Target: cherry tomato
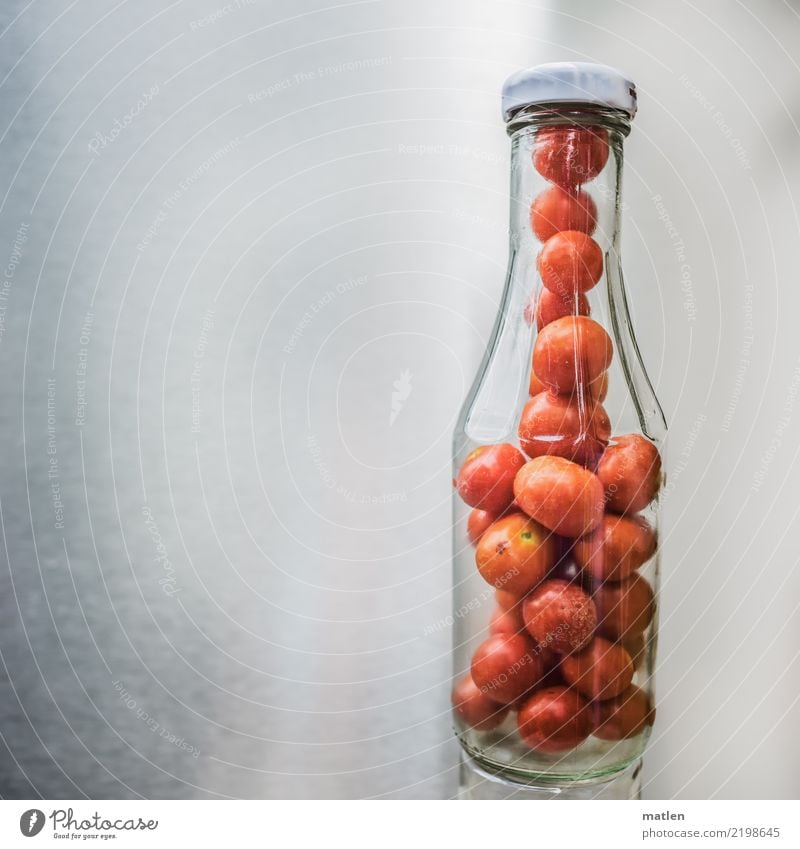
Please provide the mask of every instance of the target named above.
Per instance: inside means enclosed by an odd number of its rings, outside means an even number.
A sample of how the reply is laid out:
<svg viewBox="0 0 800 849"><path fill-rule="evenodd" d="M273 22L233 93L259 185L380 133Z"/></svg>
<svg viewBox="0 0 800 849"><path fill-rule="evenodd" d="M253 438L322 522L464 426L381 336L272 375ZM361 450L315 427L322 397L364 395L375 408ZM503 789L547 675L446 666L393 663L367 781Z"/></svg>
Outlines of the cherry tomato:
<svg viewBox="0 0 800 849"><path fill-rule="evenodd" d="M577 387L587 385L598 379L609 366L613 356L612 340L602 326L590 318L581 316L569 316L556 320L545 326L537 336L533 352L533 367L538 378L556 393L570 395L574 393Z"/></svg>
<svg viewBox="0 0 800 849"><path fill-rule="evenodd" d="M534 234L541 242L545 242L558 232L565 231L578 231L591 235L595 230L597 218L597 207L591 196L582 190L566 190L558 186L552 186L539 194L534 200L530 209L530 222Z"/></svg>
<svg viewBox="0 0 800 849"><path fill-rule="evenodd" d="M656 497L661 481L661 459L657 448L643 436L636 434L615 437L612 444L608 446L598 465L598 474L605 488L607 502L609 509L619 513L634 513L643 509Z"/></svg>
<svg viewBox="0 0 800 849"><path fill-rule="evenodd" d="M590 597L578 586L565 581L551 579L544 582L523 601L522 616L525 626L538 645L548 645L558 654L566 654L583 648L591 639L597 623L597 617L594 605Z"/></svg>
<svg viewBox="0 0 800 849"><path fill-rule="evenodd" d="M603 495L602 486L596 476L582 466L560 457L546 456L530 460L518 473L514 483L515 494L520 507L538 522L558 534L571 537L582 536L597 527L603 519Z"/></svg>
<svg viewBox="0 0 800 849"><path fill-rule="evenodd" d="M565 296L555 292L543 287L533 305L533 319L536 323L537 329L541 331L543 327L560 318L572 315L588 316L590 312L590 306L588 300L584 294L580 293ZM528 318L528 314L526 310L526 319L529 323L533 323Z"/></svg>
<svg viewBox="0 0 800 849"><path fill-rule="evenodd" d="M648 582L637 573L633 573L630 577L619 583L604 583L595 589L593 596L599 621L598 631L609 639L617 640L641 633L651 621L654 613L654 599L652 590Z"/></svg>
<svg viewBox="0 0 800 849"><path fill-rule="evenodd" d="M536 377L535 372L531 369L529 384L529 395L534 396L547 389L542 382Z"/></svg>
<svg viewBox="0 0 800 849"><path fill-rule="evenodd" d="M475 508L470 512L467 523L467 532L469 540L476 545L487 528L498 518L497 514L491 512L487 510L482 510Z"/></svg>
<svg viewBox="0 0 800 849"><path fill-rule="evenodd" d="M510 704L540 682L545 671L542 658L535 652L530 638L521 634L513 635L502 634L490 637L478 647L472 659L471 670L472 679L481 691L491 699L501 704Z"/></svg>
<svg viewBox="0 0 800 849"><path fill-rule="evenodd" d="M562 686L552 686L540 690L524 701L519 710L517 719L520 736L530 748L543 753L558 753L575 747L591 734L591 718L586 700L575 691Z"/></svg>
<svg viewBox="0 0 800 849"><path fill-rule="evenodd" d="M470 676L466 676L452 689L451 700L455 714L468 726L477 730L488 731L498 727L503 721L508 713L508 707L497 703L484 694L475 684Z"/></svg>
<svg viewBox="0 0 800 849"><path fill-rule="evenodd" d="M619 642L628 652L631 657L634 667L637 671L641 667L646 658L648 647L644 632L639 632L624 636Z"/></svg>
<svg viewBox="0 0 800 849"><path fill-rule="evenodd" d="M607 131L599 127L561 126L543 127L537 132L532 160L535 168L544 178L565 187L574 187L594 179L602 170L608 160L609 148Z"/></svg>
<svg viewBox="0 0 800 849"><path fill-rule="evenodd" d="M539 583L556 561L556 543L551 533L524 513L514 513L496 521L482 536L477 546L476 561L479 572L486 582L500 589L505 589L517 595L523 595Z"/></svg>
<svg viewBox="0 0 800 849"><path fill-rule="evenodd" d="M526 402L521 416L518 432L521 447L529 457L552 455L564 457L586 465L595 465L611 435L611 423L602 405L580 405L568 398L543 391Z"/></svg>
<svg viewBox="0 0 800 849"><path fill-rule="evenodd" d="M591 381L587 386L589 397L597 403L603 402L607 396L609 380L607 371L603 371L600 376Z"/></svg>
<svg viewBox="0 0 800 849"><path fill-rule="evenodd" d="M568 230L556 233L547 240L537 258L537 267L544 287L568 302L574 302L577 293L585 293L594 287L601 278L603 270L603 253L597 242L584 232Z"/></svg>
<svg viewBox="0 0 800 849"><path fill-rule="evenodd" d="M495 589L495 599L499 607L505 610L510 610L521 604L521 597L505 589Z"/></svg>
<svg viewBox="0 0 800 849"><path fill-rule="evenodd" d="M525 458L517 448L507 442L499 445L482 446L469 453L460 470L455 484L460 496L469 506L492 512L498 515L504 512L510 505L513 500L513 481L517 471L525 463Z"/></svg>
<svg viewBox="0 0 800 849"><path fill-rule="evenodd" d="M505 609L498 607L494 610L490 618L488 631L490 635L503 634L515 634L524 633L525 627L522 619L521 606L516 606L509 609Z"/></svg>
<svg viewBox="0 0 800 849"><path fill-rule="evenodd" d="M633 685L620 695L610 700L597 702L592 705L591 711L595 726L593 732L598 738L611 741L634 737L653 724L655 717L655 711L646 693Z"/></svg>
<svg viewBox="0 0 800 849"><path fill-rule="evenodd" d="M596 636L589 646L578 652L565 656L561 662L562 673L568 682L589 699L609 699L621 694L630 686L633 675L633 664L627 651L621 646Z"/></svg>
<svg viewBox="0 0 800 849"><path fill-rule="evenodd" d="M641 517L637 516L630 518L613 514L606 514L600 527L594 532L575 541L573 552L577 562L595 581L620 581L627 577L653 556L656 549L656 534L652 527Z"/></svg>

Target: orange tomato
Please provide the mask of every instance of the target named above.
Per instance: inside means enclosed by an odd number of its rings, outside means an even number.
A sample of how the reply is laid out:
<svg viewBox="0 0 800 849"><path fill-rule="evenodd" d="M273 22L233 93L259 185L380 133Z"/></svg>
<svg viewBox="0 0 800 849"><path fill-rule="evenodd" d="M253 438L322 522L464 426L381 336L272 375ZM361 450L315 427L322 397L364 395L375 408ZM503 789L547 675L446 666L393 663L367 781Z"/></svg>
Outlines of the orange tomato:
<svg viewBox="0 0 800 849"><path fill-rule="evenodd" d="M602 276L603 268L603 253L597 242L584 232L576 231L563 231L555 234L546 241L537 259L537 266L542 282L546 289L566 300L573 299L577 293L585 293L595 286Z"/></svg>
<svg viewBox="0 0 800 849"><path fill-rule="evenodd" d="M543 287L535 302L533 317L539 330L556 320L565 316L576 315L588 316L590 312L590 306L588 300L584 294L578 293L571 295L563 295Z"/></svg>
<svg viewBox="0 0 800 849"><path fill-rule="evenodd" d="M641 517L630 518L613 514L606 514L600 527L592 534L576 540L573 549L573 554L578 564L596 581L619 581L628 577L654 554L656 549L656 534L652 527Z"/></svg>
<svg viewBox="0 0 800 849"><path fill-rule="evenodd" d="M610 510L620 513L635 513L645 508L656 497L661 481L661 460L658 450L654 444L639 434L631 434L616 437L607 448L599 463L597 472L605 488L607 503Z"/></svg>
<svg viewBox="0 0 800 849"><path fill-rule="evenodd" d="M455 713L467 726L480 730L486 731L494 729L502 723L509 710L507 706L499 704L491 699L477 687L470 676L466 676L454 687L451 696L451 702Z"/></svg>
<svg viewBox="0 0 800 849"><path fill-rule="evenodd" d="M557 558L556 542L552 534L524 513L514 513L496 521L485 531L478 544L476 552L476 561L478 570L485 581L499 589L504 589L516 595L523 595L539 583L554 564Z"/></svg>
<svg viewBox="0 0 800 849"><path fill-rule="evenodd" d="M598 631L609 639L616 640L627 638L640 633L648 626L654 614L654 596L649 583L637 573L633 573L629 578L617 583L604 583L595 589L593 596L598 616Z"/></svg>
<svg viewBox="0 0 800 849"><path fill-rule="evenodd" d="M545 670L541 656L536 653L528 636L500 634L490 637L479 646L473 656L471 666L471 676L477 687L489 698L501 704L511 704L532 688L541 680Z"/></svg>
<svg viewBox="0 0 800 849"><path fill-rule="evenodd" d="M590 597L578 586L563 580L550 579L544 582L525 598L522 608L522 617L526 628L538 646L548 646L557 653L564 654L581 649L591 640L597 621L595 607Z"/></svg>
<svg viewBox="0 0 800 849"><path fill-rule="evenodd" d="M582 536L597 527L603 519L603 490L599 480L593 473L578 464L557 456L545 456L536 458L526 463L518 473L514 483L515 496L522 510L542 525L560 535L571 537Z"/></svg>
<svg viewBox="0 0 800 849"><path fill-rule="evenodd" d="M562 673L568 682L589 699L608 699L619 695L630 686L633 675L633 664L627 651L621 646L596 636L589 646L578 652L565 656L561 662Z"/></svg>
<svg viewBox="0 0 800 849"><path fill-rule="evenodd" d="M560 125L540 128L536 135L532 159L535 168L544 178L565 187L574 187L594 179L602 170L608 159L609 152L608 133L604 128Z"/></svg>
<svg viewBox="0 0 800 849"><path fill-rule="evenodd" d="M530 399L526 404L521 415L518 431L521 448L530 457L553 455L564 457L586 465L596 465L611 434L611 423L602 405L581 405L566 397L543 392Z"/></svg>
<svg viewBox="0 0 800 849"><path fill-rule="evenodd" d="M513 481L517 471L525 463L525 458L516 447L508 443L478 447L467 456L454 483L460 496L469 506L501 515L510 505L513 500Z"/></svg>
<svg viewBox="0 0 800 849"><path fill-rule="evenodd" d="M570 395L579 387L587 386L600 378L610 365L613 355L613 346L609 336L602 326L591 318L580 316L571 316L558 319L545 326L537 336L533 351L533 367L538 378L555 393Z"/></svg>
<svg viewBox="0 0 800 849"><path fill-rule="evenodd" d="M575 747L591 734L591 718L586 700L574 690L561 686L551 686L540 690L525 700L520 707L517 718L520 736L529 747L537 751L550 754L564 751Z"/></svg>
<svg viewBox="0 0 800 849"><path fill-rule="evenodd" d="M612 699L592 704L592 715L595 727L592 733L600 739L611 741L634 737L653 724L655 717L655 712L646 693L641 689L633 685L624 692Z"/></svg>
<svg viewBox="0 0 800 849"><path fill-rule="evenodd" d="M597 218L597 206L589 194L582 190L568 190L555 185L538 194L530 206L530 222L533 233L541 242L545 242L558 232L565 231L577 231L591 235L595 230Z"/></svg>

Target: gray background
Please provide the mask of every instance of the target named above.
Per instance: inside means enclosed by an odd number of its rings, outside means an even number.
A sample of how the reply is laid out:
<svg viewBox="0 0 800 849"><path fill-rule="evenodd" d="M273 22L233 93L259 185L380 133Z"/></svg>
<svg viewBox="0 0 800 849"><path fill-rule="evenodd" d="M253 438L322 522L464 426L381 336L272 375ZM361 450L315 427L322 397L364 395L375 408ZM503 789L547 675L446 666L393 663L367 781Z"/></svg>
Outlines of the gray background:
<svg viewBox="0 0 800 849"><path fill-rule="evenodd" d="M517 67L564 58L616 63L639 83L640 113L627 146L623 258L641 346L671 426L665 518L658 722L645 764L647 797L796 797L800 789L798 459L800 368L797 210L800 10L794 3L676 2L348 2L73 2L5 0L0 39L0 250L1 510L0 621L0 791L6 797L450 797L456 780L447 706L449 598L449 433L490 329L505 270L508 150L497 99L501 80ZM412 392L391 424L392 385L407 370Z"/></svg>

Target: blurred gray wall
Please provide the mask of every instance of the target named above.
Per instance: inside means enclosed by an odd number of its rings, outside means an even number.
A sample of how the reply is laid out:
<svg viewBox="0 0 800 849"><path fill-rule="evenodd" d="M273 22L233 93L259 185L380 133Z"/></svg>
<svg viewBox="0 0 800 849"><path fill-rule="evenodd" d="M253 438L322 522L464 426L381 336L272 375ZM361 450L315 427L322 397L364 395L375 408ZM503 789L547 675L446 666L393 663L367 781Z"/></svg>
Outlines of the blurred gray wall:
<svg viewBox="0 0 800 849"><path fill-rule="evenodd" d="M618 64L640 85L640 113L627 146L624 260L641 346L671 425L665 522L658 722L646 762L647 797L796 797L800 789L798 456L800 369L797 205L800 11L793 3L478 2L205 0L198 2L5 1L0 12L0 255L0 451L0 652L0 793L7 797L450 797L456 756L447 714L449 576L449 433L490 329L504 273L508 150L497 97L504 76L522 66L565 58ZM406 400L392 417L397 381Z"/></svg>

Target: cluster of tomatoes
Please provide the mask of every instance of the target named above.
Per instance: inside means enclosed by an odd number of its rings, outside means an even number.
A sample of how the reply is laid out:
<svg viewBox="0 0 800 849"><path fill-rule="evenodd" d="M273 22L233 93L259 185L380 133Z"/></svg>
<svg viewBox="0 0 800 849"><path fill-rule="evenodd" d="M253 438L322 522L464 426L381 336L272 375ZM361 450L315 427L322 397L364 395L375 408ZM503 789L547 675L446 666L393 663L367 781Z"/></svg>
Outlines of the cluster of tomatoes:
<svg viewBox="0 0 800 849"><path fill-rule="evenodd" d="M498 727L513 710L520 738L540 753L564 753L591 735L610 741L636 736L653 722L654 711L647 694L633 683L635 671L645 658L645 632L655 612L652 587L637 571L656 551L656 532L640 513L656 497L661 481L661 462L656 446L639 434L614 436L603 402L608 388L607 372L613 357L612 341L603 327L591 318L586 294L603 277L604 255L594 238L598 208L583 186L603 170L609 155L608 135L603 129L561 125L538 130L532 164L551 184L531 203L531 229L542 246L536 262L543 287L525 315L537 324L528 401L521 414L518 432L520 449L509 443L481 446L468 455L455 481L459 495L472 509L467 525L480 575L496 589L497 608L491 618L488 637L474 652L469 675L455 686L452 697L455 712L465 725L484 732Z"/></svg>

